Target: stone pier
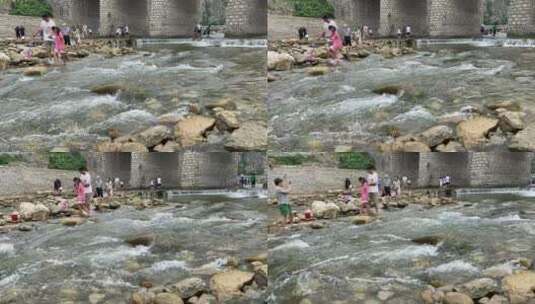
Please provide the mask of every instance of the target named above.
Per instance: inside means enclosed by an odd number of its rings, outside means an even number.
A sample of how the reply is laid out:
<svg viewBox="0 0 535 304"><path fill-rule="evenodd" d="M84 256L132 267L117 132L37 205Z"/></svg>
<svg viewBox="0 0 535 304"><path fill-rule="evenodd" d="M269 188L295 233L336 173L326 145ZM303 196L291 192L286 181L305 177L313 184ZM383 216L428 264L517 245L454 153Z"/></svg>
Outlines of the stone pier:
<svg viewBox="0 0 535 304"><path fill-rule="evenodd" d="M535 35L535 0L511 0L509 11L509 15L508 19L509 25L509 34L514 36L518 36Z"/></svg>

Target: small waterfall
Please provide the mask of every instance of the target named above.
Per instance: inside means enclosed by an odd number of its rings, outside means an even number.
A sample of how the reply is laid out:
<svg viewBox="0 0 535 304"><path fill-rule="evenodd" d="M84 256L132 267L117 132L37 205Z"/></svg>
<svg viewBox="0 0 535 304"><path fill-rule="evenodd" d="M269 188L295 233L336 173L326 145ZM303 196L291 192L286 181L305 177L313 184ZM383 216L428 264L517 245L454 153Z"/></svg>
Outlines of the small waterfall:
<svg viewBox="0 0 535 304"><path fill-rule="evenodd" d="M509 188L465 188L457 189L456 192L457 196L483 195L502 194L506 194L517 195L527 197L535 197L535 188L529 188L511 187Z"/></svg>
<svg viewBox="0 0 535 304"><path fill-rule="evenodd" d="M187 38L173 38L169 39L147 38L142 39L138 39L135 44L139 47L154 45L177 45L184 44L196 47L222 47L245 48L263 48L267 47L267 39L228 39L222 38L204 39L199 41L195 41L191 39Z"/></svg>
<svg viewBox="0 0 535 304"><path fill-rule="evenodd" d="M166 193L168 198L178 197L185 196L225 196L231 198L236 198L259 197L266 197L266 190L262 189L246 189L232 190L210 189L205 190L171 190Z"/></svg>
<svg viewBox="0 0 535 304"><path fill-rule="evenodd" d="M535 48L535 39L506 38L465 38L463 39L418 39L416 42L418 47L437 45L469 45L477 47L504 47L527 48Z"/></svg>

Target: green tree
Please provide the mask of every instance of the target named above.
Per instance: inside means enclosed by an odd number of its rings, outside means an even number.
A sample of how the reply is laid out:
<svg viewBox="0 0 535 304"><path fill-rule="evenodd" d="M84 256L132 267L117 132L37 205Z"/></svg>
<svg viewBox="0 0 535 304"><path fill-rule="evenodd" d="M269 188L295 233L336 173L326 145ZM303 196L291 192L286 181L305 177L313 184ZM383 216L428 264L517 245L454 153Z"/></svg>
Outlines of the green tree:
<svg viewBox="0 0 535 304"><path fill-rule="evenodd" d="M327 0L290 0L294 6L294 15L302 17L321 17L327 15L334 16L334 7L327 2Z"/></svg>
<svg viewBox="0 0 535 304"><path fill-rule="evenodd" d="M338 153L338 167L342 169L350 169L363 170L367 169L371 165L375 165L375 161L373 157L369 153L363 152L349 152L345 153Z"/></svg>
<svg viewBox="0 0 535 304"><path fill-rule="evenodd" d="M86 162L85 158L81 154L77 152L71 153L49 153L49 163L48 165L49 169L70 170L74 171L86 166Z"/></svg>
<svg viewBox="0 0 535 304"><path fill-rule="evenodd" d="M52 14L52 7L47 1L43 0L0 0L0 4L4 5L7 3L11 3L11 9L10 14L14 15L33 16L41 16L45 14Z"/></svg>

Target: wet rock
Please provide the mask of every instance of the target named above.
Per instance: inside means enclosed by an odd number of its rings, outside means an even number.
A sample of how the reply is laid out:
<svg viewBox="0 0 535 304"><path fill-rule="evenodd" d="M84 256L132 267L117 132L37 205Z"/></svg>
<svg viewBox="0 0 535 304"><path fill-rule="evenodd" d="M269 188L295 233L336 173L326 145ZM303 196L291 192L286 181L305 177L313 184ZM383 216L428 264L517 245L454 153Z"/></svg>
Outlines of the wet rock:
<svg viewBox="0 0 535 304"><path fill-rule="evenodd" d="M140 143L136 142L128 142L126 143L120 144L118 153L119 152L138 153L143 153L148 152L148 150L146 146Z"/></svg>
<svg viewBox="0 0 535 304"><path fill-rule="evenodd" d="M75 226L83 224L85 221L85 219L80 217L67 217L69 218L65 218L61 219L60 223L63 225L68 226Z"/></svg>
<svg viewBox="0 0 535 304"><path fill-rule="evenodd" d="M181 120L176 124L175 129L175 136L178 142L184 147L189 147L197 144L205 140L204 136L206 132L214 127L216 121L212 118L198 115L194 115Z"/></svg>
<svg viewBox="0 0 535 304"><path fill-rule="evenodd" d="M156 146L153 150L156 152L175 152L180 150L181 148L179 144L173 141L168 141L164 144L161 144Z"/></svg>
<svg viewBox="0 0 535 304"><path fill-rule="evenodd" d="M154 299L154 304L183 304L183 303L182 299L178 296L172 293L160 293L156 295Z"/></svg>
<svg viewBox="0 0 535 304"><path fill-rule="evenodd" d="M138 141L146 147L152 147L157 145L161 143L165 140L171 139L172 135L171 131L168 127L164 126L155 126L140 133L136 136Z"/></svg>
<svg viewBox="0 0 535 304"><path fill-rule="evenodd" d="M382 290L378 292L377 297L379 299L384 302L391 298L395 295L394 292L390 291Z"/></svg>
<svg viewBox="0 0 535 304"><path fill-rule="evenodd" d="M307 70L307 74L311 76L319 76L324 75L330 72L328 67L320 66L322 67L314 67L310 68Z"/></svg>
<svg viewBox="0 0 535 304"><path fill-rule="evenodd" d="M267 253L263 253L255 256L252 256L245 258L245 261L249 263L256 262L260 262L264 264L266 264L268 259L268 255Z"/></svg>
<svg viewBox="0 0 535 304"><path fill-rule="evenodd" d="M216 117L216 125L219 130L228 131L232 131L240 127L236 111L231 111L224 110L222 111L217 112Z"/></svg>
<svg viewBox="0 0 535 304"><path fill-rule="evenodd" d="M451 139L453 139L454 135L453 129L447 126L443 125L438 125L426 130L420 134L420 140L428 146L431 147L437 146Z"/></svg>
<svg viewBox="0 0 535 304"><path fill-rule="evenodd" d="M320 201L314 201L312 204L311 209L313 213L316 218L333 219L335 219L340 211L339 207L335 204L331 202L327 203Z"/></svg>
<svg viewBox="0 0 535 304"><path fill-rule="evenodd" d="M48 219L48 215L50 214L50 210L47 207L42 204L37 204L37 205L30 203L26 202L22 202L19 206L18 211L20 215L23 220L27 220L42 221Z"/></svg>
<svg viewBox="0 0 535 304"><path fill-rule="evenodd" d="M509 302L506 297L505 297L501 295L495 295L485 304L509 304ZM481 304L481 301L480 302Z"/></svg>
<svg viewBox="0 0 535 304"><path fill-rule="evenodd" d="M132 294L131 300L131 304L154 304L155 294L152 292L144 291L140 291Z"/></svg>
<svg viewBox="0 0 535 304"><path fill-rule="evenodd" d="M76 301L78 298L79 294L77 290L76 289L68 288L64 288L59 291L59 294L62 299L63 300L72 301Z"/></svg>
<svg viewBox="0 0 535 304"><path fill-rule="evenodd" d="M535 151L535 123L530 123L527 127L519 132L513 136L509 149L515 151Z"/></svg>
<svg viewBox="0 0 535 304"><path fill-rule="evenodd" d="M238 129L233 132L228 140L225 144L225 148L230 151L264 151L267 147L267 131L266 127L262 125L258 122L253 121L249 121L242 124Z"/></svg>
<svg viewBox="0 0 535 304"><path fill-rule="evenodd" d="M486 142L486 138L490 131L496 128L499 122L497 119L481 116L476 117L462 122L457 125L457 134L461 139L465 147L469 149L477 147Z"/></svg>
<svg viewBox="0 0 535 304"><path fill-rule="evenodd" d="M502 102L490 103L492 104L487 104L486 107L491 110L496 110L502 108L511 111L521 111L522 109L520 103L519 103L515 101L500 101Z"/></svg>
<svg viewBox="0 0 535 304"><path fill-rule="evenodd" d="M446 144L442 144L438 146L437 146L435 150L438 152L465 152L466 150L462 144L458 142L454 141L451 141Z"/></svg>
<svg viewBox="0 0 535 304"><path fill-rule="evenodd" d="M431 288L425 290L421 293L421 297L423 301L425 304L429 304L442 303L443 299L445 295L443 291L437 290Z"/></svg>
<svg viewBox="0 0 535 304"><path fill-rule="evenodd" d="M8 68L10 64L11 58L6 54L2 52L0 52L0 70L4 70Z"/></svg>
<svg viewBox="0 0 535 304"><path fill-rule="evenodd" d="M21 231L26 232L31 231L33 230L32 226L24 224L22 224L18 226L18 230Z"/></svg>
<svg viewBox="0 0 535 304"><path fill-rule="evenodd" d="M505 132L515 132L524 128L525 126L523 121L526 114L522 112L503 111L498 114L499 122L500 129L501 129Z"/></svg>
<svg viewBox="0 0 535 304"><path fill-rule="evenodd" d="M25 76L31 77L42 76L47 73L47 68L43 66L33 66L35 67L30 67L25 69L23 73L24 77Z"/></svg>
<svg viewBox="0 0 535 304"><path fill-rule="evenodd" d="M271 51L268 51L268 70L271 70L284 71L292 69L295 62L294 58L290 55L286 53L279 53Z"/></svg>
<svg viewBox="0 0 535 304"><path fill-rule="evenodd" d="M237 270L230 270L232 271L218 273L213 276L210 281L210 287L216 296L218 300L222 302L233 297L242 295L242 289L245 285L250 284L253 280L255 274L250 272L246 272Z"/></svg>
<svg viewBox="0 0 535 304"><path fill-rule="evenodd" d="M371 223L373 220L374 219L370 216L360 215L358 216L352 217L351 222L355 225L362 225Z"/></svg>
<svg viewBox="0 0 535 304"><path fill-rule="evenodd" d="M181 281L177 283L172 286L172 290L178 294L182 299L187 299L194 296L198 296L207 290L207 285L201 278L193 277Z"/></svg>
<svg viewBox="0 0 535 304"><path fill-rule="evenodd" d="M213 296L205 293L200 296L195 304L215 304L217 303L217 299Z"/></svg>
<svg viewBox="0 0 535 304"><path fill-rule="evenodd" d="M237 107L235 103L232 99L233 98L226 97L209 103L205 105L206 108L212 110L216 108L220 108L231 111L236 109Z"/></svg>
<svg viewBox="0 0 535 304"><path fill-rule="evenodd" d="M268 285L268 269L267 271L268 265L262 265L262 266L255 269L254 281L257 287L262 288L266 288Z"/></svg>
<svg viewBox="0 0 535 304"><path fill-rule="evenodd" d="M115 95L120 91L126 91L125 87L119 84L106 84L104 85L100 85L90 88L90 91L96 94L103 95Z"/></svg>
<svg viewBox="0 0 535 304"><path fill-rule="evenodd" d="M467 295L462 293L456 292L447 292L444 297L444 299L443 303L446 304L472 304L474 303L472 299Z"/></svg>
<svg viewBox="0 0 535 304"><path fill-rule="evenodd" d="M508 296L510 300L516 299L520 300L524 298L535 298L535 292L534 294L535 286L535 272L531 271L522 271L515 274L510 275L506 277L502 280L502 287L505 292Z"/></svg>
<svg viewBox="0 0 535 304"><path fill-rule="evenodd" d="M423 237L417 238L410 240L413 242L417 244L424 245L430 245L435 246L439 244L443 239L443 237L439 236L427 236Z"/></svg>
<svg viewBox="0 0 535 304"><path fill-rule="evenodd" d="M325 228L325 224L320 222L314 222L310 224L310 227L313 229L321 229Z"/></svg>
<svg viewBox="0 0 535 304"><path fill-rule="evenodd" d="M386 94L389 95L397 95L401 92L401 88L400 86L392 85L388 85L386 86L382 86L377 88L373 90L373 93L380 95Z"/></svg>
<svg viewBox="0 0 535 304"><path fill-rule="evenodd" d="M139 245L145 246L149 246L153 243L155 238L154 235L150 234L145 234L141 235L130 237L124 241L132 246L141 246Z"/></svg>
<svg viewBox="0 0 535 304"><path fill-rule="evenodd" d="M273 82L281 79L280 76L269 73L268 72L267 80L268 78L268 82Z"/></svg>
<svg viewBox="0 0 535 304"><path fill-rule="evenodd" d="M105 295L103 294L95 293L91 293L89 297L89 303L92 304L97 304L101 302L105 297Z"/></svg>
<svg viewBox="0 0 535 304"><path fill-rule="evenodd" d="M166 113L168 114L164 114L158 117L158 123L162 125L166 125L175 126L183 117L183 115L175 113Z"/></svg>
<svg viewBox="0 0 535 304"><path fill-rule="evenodd" d="M460 291L470 296L471 298L476 299L484 297L490 294L495 294L498 290L498 285L496 281L492 279L488 278L479 278L481 279L476 279L464 284L460 287Z"/></svg>

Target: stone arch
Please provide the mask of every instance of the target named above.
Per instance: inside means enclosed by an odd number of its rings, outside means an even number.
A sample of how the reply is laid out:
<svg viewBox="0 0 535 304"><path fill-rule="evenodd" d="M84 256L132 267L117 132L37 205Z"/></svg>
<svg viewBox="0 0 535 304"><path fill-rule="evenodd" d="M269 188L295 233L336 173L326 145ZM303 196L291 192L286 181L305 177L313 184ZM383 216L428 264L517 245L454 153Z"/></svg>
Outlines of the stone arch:
<svg viewBox="0 0 535 304"><path fill-rule="evenodd" d="M428 35L429 15L429 4L431 0L381 0L380 8L381 12L381 19L379 33L383 36L393 36L397 35L397 29L402 29L409 24L411 27L412 34L416 36L423 36Z"/></svg>
<svg viewBox="0 0 535 304"><path fill-rule="evenodd" d="M165 36L170 37L183 37L192 35L194 27L200 20L200 0L152 0L150 6L150 30L149 35L159 37Z"/></svg>
<svg viewBox="0 0 535 304"><path fill-rule="evenodd" d="M459 36L475 36L479 35L480 26L483 21L483 17L484 5L482 0L472 0L468 1L464 0L430 0L429 15L429 34L432 36L444 37Z"/></svg>

